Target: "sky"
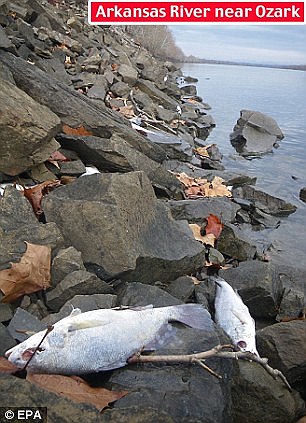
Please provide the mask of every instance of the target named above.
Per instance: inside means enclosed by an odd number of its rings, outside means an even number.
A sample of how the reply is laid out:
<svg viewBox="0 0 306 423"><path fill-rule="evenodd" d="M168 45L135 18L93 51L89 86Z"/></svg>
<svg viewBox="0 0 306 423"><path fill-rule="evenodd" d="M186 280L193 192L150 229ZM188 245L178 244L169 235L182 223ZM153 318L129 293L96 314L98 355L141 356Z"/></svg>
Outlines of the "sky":
<svg viewBox="0 0 306 423"><path fill-rule="evenodd" d="M306 64L306 25L228 25L172 25L171 28L177 44L187 56L191 55L207 59L266 64L274 64L293 65Z"/></svg>

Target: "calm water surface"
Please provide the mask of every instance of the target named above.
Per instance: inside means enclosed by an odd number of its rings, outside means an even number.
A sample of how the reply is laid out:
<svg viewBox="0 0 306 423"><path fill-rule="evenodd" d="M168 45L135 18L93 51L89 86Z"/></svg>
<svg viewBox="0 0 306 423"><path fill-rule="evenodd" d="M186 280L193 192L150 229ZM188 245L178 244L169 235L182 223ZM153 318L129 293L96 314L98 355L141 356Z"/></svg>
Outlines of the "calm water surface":
<svg viewBox="0 0 306 423"><path fill-rule="evenodd" d="M212 108L211 113L216 122L216 127L212 132L207 141L218 144L219 148L224 155L223 162L227 169L241 172L257 176L257 186L269 193L284 199L296 205L298 209L295 213L284 219L279 229L272 231L262 231L253 235L257 242L261 237L265 242L271 241L280 249L279 259L290 258L295 261L297 267L306 267L306 204L299 200L299 190L306 185L306 109L305 105L306 91L306 72L299 71L268 68L224 65L192 64L185 64L183 68L184 74L193 76L199 79L197 85L198 93ZM240 109L247 109L259 111L269 115L277 121L285 136L273 153L267 155L261 158L250 160L240 157L230 143L229 136L240 114Z"/></svg>

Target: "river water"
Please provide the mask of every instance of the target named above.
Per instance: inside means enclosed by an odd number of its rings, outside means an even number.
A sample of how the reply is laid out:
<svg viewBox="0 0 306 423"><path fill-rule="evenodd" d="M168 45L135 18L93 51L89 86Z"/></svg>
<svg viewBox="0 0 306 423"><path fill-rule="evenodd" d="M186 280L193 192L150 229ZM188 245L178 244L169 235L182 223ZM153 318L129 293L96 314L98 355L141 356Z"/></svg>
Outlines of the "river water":
<svg viewBox="0 0 306 423"><path fill-rule="evenodd" d="M183 69L184 75L188 75L198 78L197 88L199 96L212 107L211 113L215 120L216 126L207 140L208 143L216 143L223 154L223 163L227 169L257 176L256 186L263 189L267 192L294 204L298 207L297 211L288 217L282 219L282 223L278 229L273 231L267 230L258 232L252 236L263 243L273 242L278 260L294 261L293 265L306 268L306 204L299 199L299 190L306 185L306 109L305 105L306 91L306 72L293 70L243 66L200 64L184 64ZM255 159L249 160L241 157L230 144L229 136L243 108L262 112L268 114L277 121L285 136L273 153Z"/></svg>

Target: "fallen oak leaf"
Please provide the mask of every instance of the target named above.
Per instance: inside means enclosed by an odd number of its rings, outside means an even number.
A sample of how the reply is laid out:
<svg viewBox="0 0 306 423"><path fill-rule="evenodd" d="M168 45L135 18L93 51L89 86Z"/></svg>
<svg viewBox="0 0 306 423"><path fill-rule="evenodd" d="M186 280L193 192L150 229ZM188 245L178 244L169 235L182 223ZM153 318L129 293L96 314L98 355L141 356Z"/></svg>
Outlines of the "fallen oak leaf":
<svg viewBox="0 0 306 423"><path fill-rule="evenodd" d="M61 182L58 180L47 180L47 181L29 188L24 187L23 195L24 193L24 195L28 200L31 204L34 212L37 217L39 217L43 212L41 204L43 196L49 192L53 189L61 185Z"/></svg>
<svg viewBox="0 0 306 423"><path fill-rule="evenodd" d="M12 374L19 370L18 369L16 366L3 357L0 357L0 373L11 374Z"/></svg>
<svg viewBox="0 0 306 423"><path fill-rule="evenodd" d="M189 226L193 233L195 239L203 243L204 244L214 247L215 242L216 238L214 234L211 233L206 235L202 235L201 232L201 227L197 224L189 224Z"/></svg>
<svg viewBox="0 0 306 423"><path fill-rule="evenodd" d="M104 388L100 388L92 387L86 383L86 381L77 376L72 376L72 377L60 375L38 374L34 374L28 373L26 379L30 382L41 388L52 392L61 396L66 397L76 402L84 403L92 405L101 411L110 405L109 404L123 397L128 394L128 391L110 391Z"/></svg>
<svg viewBox="0 0 306 423"><path fill-rule="evenodd" d="M21 258L20 262L16 263L11 263L11 268L0 271L0 289L5 294L1 301L4 303L11 303L15 301L23 295L47 289L50 285L51 248L47 246L31 244L26 242L27 250Z"/></svg>
<svg viewBox="0 0 306 423"><path fill-rule="evenodd" d="M217 239L220 237L222 230L224 226L218 216L212 214L208 214L210 215L205 219L207 220L207 224L205 228L206 235L211 234L212 234L216 237L214 238Z"/></svg>

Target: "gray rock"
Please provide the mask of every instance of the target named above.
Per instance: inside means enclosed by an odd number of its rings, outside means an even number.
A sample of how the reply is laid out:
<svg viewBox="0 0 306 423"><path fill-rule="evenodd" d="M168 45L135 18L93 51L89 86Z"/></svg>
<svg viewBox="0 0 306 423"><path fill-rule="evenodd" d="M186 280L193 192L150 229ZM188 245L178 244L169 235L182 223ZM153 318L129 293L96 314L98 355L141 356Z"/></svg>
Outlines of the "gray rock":
<svg viewBox="0 0 306 423"><path fill-rule="evenodd" d="M17 344L13 337L10 334L7 328L1 323L0 324L0 337L1 341L0 348L0 355L3 356L7 350L11 348Z"/></svg>
<svg viewBox="0 0 306 423"><path fill-rule="evenodd" d="M204 252L202 246L194 240L188 228L174 221L163 204L157 202L153 189L146 175L142 172L132 172L125 174L98 174L80 178L71 184L54 191L44 198L44 208L47 220L57 221L67 240L76 248L82 252L84 262L90 263L102 268L110 276L120 275L124 279L152 283L157 280L171 280L183 274L188 274L202 264ZM70 209L74 209L74 220L70 219ZM99 234L103 231L103 237Z"/></svg>
<svg viewBox="0 0 306 423"><path fill-rule="evenodd" d="M9 375L0 374L0 389L1 405L2 407L11 408L13 404L26 408L33 407L47 407L48 413L48 422L53 423L78 423L80 420L89 423L95 423L99 421L100 415L98 410L92 406L83 403L81 404L56 394L43 389L25 380Z"/></svg>
<svg viewBox="0 0 306 423"><path fill-rule="evenodd" d="M76 151L83 161L87 164L95 165L101 171L117 172L138 171L144 171L153 185L165 191L169 197L179 198L183 198L182 188L176 177L168 172L159 164L132 147L122 138L115 134L109 139L91 136L81 137L60 135L59 139L63 147Z"/></svg>
<svg viewBox="0 0 306 423"><path fill-rule="evenodd" d="M19 261L26 250L26 245L24 241L40 245L49 245L54 250L63 246L63 238L58 228L55 223L41 224L37 221L30 204L22 194L13 187L7 187L2 198L0 197L0 270L10 267L10 262L15 262Z"/></svg>
<svg viewBox="0 0 306 423"><path fill-rule="evenodd" d="M9 304L5 304L0 302L0 318L0 322L5 322L11 320L11 319L13 316L12 310L10 305ZM0 301L2 300L3 295L0 291Z"/></svg>
<svg viewBox="0 0 306 423"><path fill-rule="evenodd" d="M82 258L81 252L77 251L73 246L60 250L54 258L52 262L51 271L51 276L52 286L55 286L68 275L73 272L79 270L85 270L85 267L83 263Z"/></svg>
<svg viewBox="0 0 306 423"><path fill-rule="evenodd" d="M155 307L162 307L172 305L177 305L182 303L182 301L171 295L167 292L156 286L148 286L148 285L136 282L125 283L125 286L121 290L119 298L120 304L126 306L145 306L151 304Z"/></svg>
<svg viewBox="0 0 306 423"><path fill-rule="evenodd" d="M237 227L231 224L226 224L223 229L221 235L218 240L217 245L218 250L223 254L237 260L242 261L248 260L254 258L256 253L256 246L252 245L248 241L243 239L243 235Z"/></svg>
<svg viewBox="0 0 306 423"><path fill-rule="evenodd" d="M0 51L0 59L12 73L16 82L17 86L26 92L34 99L41 104L47 105L52 111L58 115L63 123L71 127L77 128L83 125L95 135L109 139L111 135L116 133L124 139L131 145L152 159L161 162L167 157L161 148L155 145L132 129L118 114L90 99L64 84L41 71L21 58L17 58L9 53Z"/></svg>
<svg viewBox="0 0 306 423"><path fill-rule="evenodd" d="M220 275L235 289L236 289L249 309L251 314L254 318L269 319L274 318L277 313L277 306L281 294L282 288L281 284L277 280L277 276L275 268L272 264L254 260L241 263L238 267L220 271Z"/></svg>
<svg viewBox="0 0 306 423"><path fill-rule="evenodd" d="M21 333L18 331L23 331L38 332L43 330L47 328L47 325L43 323L34 316L22 308L18 307L14 315L7 328L11 336L18 341L22 342L30 336L29 334Z"/></svg>
<svg viewBox="0 0 306 423"><path fill-rule="evenodd" d="M120 81L115 83L110 87L111 92L117 96L121 97L122 98L126 98L130 92L131 89L128 84Z"/></svg>
<svg viewBox="0 0 306 423"><path fill-rule="evenodd" d="M78 270L71 273L65 277L62 281L58 283L56 287L48 292L46 293L47 304L53 311L57 311L70 299L76 295L80 295L85 294L85 295L96 294L104 294L113 293L113 290L110 285L100 279L95 275L86 271Z"/></svg>
<svg viewBox="0 0 306 423"><path fill-rule="evenodd" d="M54 173L50 171L44 163L41 163L31 168L30 172L29 173L30 177L36 182L42 182L54 179L56 179L56 177Z"/></svg>
<svg viewBox="0 0 306 423"><path fill-rule="evenodd" d="M185 85L180 88L183 95L197 96L197 90L195 85Z"/></svg>
<svg viewBox="0 0 306 423"><path fill-rule="evenodd" d="M112 409L106 410L103 414L100 419L101 422L110 423L118 422L123 423L132 423L136 421L139 423L175 423L173 419L169 415L169 414L159 409L154 409L150 407L146 407L146 409L141 409L137 406L132 407L128 406L126 408Z"/></svg>
<svg viewBox="0 0 306 423"><path fill-rule="evenodd" d="M178 117L177 113L169 110L162 107L156 107L156 117L159 119L168 123L173 122L171 121L175 119Z"/></svg>
<svg viewBox="0 0 306 423"><path fill-rule="evenodd" d="M178 136L170 134L167 134L163 132L151 131L147 133L148 140L149 138L154 144L158 144L164 150L167 155L168 159L175 159L183 161L190 161L193 154L191 145L185 141L183 137Z"/></svg>
<svg viewBox="0 0 306 423"><path fill-rule="evenodd" d="M202 223L205 218L212 214L216 215L221 218L223 223L232 223L235 219L237 213L240 207L229 199L227 198L221 197L219 198L206 198L194 200L187 200L175 201L171 200L166 203L171 209L172 216L176 219L180 219L187 220L191 223Z"/></svg>
<svg viewBox="0 0 306 423"><path fill-rule="evenodd" d="M283 382L279 379L276 380L270 375L262 367L255 363L240 360L236 362L239 367L239 374L234 380L232 384L232 415L234 423L255 423L269 421L269 423L280 423L295 422L298 418L302 416L306 407L296 391L291 392L285 387Z"/></svg>
<svg viewBox="0 0 306 423"><path fill-rule="evenodd" d="M147 80L141 79L140 78L137 82L137 87L142 91L150 96L153 101L159 103L157 104L161 104L164 108L174 111L176 110L177 102L166 94L159 90L153 82Z"/></svg>
<svg viewBox="0 0 306 423"><path fill-rule="evenodd" d="M74 29L78 33L82 31L83 25L81 21L76 16L72 16L67 20L67 24L70 28Z"/></svg>
<svg viewBox="0 0 306 423"><path fill-rule="evenodd" d="M170 284L167 288L167 292L171 294L173 296L184 302L186 302L193 294L195 290L195 287L194 278L190 276L183 276L170 283Z"/></svg>
<svg viewBox="0 0 306 423"><path fill-rule="evenodd" d="M303 200L301 201L306 202L306 187L302 187L304 188L301 188L299 195L300 200Z"/></svg>
<svg viewBox="0 0 306 423"><path fill-rule="evenodd" d="M41 320L48 325L52 325L58 321L70 315L73 309L78 308L83 312L100 309L107 309L112 308L116 306L116 302L117 296L110 294L92 294L88 295L75 295L72 299L67 301L61 308L58 313L53 313Z"/></svg>
<svg viewBox="0 0 306 423"><path fill-rule="evenodd" d="M0 26L0 49L3 49L12 53L16 54L17 52L16 48L12 42L10 41L1 25Z"/></svg>
<svg viewBox="0 0 306 423"><path fill-rule="evenodd" d="M240 119L238 120L233 132L230 137L232 144L241 155L262 155L272 150L277 141L282 139L284 136L281 130L274 119L262 113L248 110L241 110L240 115Z"/></svg>
<svg viewBox="0 0 306 423"><path fill-rule="evenodd" d="M63 162L60 165L60 174L63 175L79 176L86 172L86 170L85 166L81 160L75 160L71 161Z"/></svg>
<svg viewBox="0 0 306 423"><path fill-rule="evenodd" d="M283 200L273 196L263 191L257 189L252 186L248 185L243 186L238 188L233 189L233 195L234 199L239 198L245 199L249 201L258 209L262 212L276 216L286 216L296 211L297 207Z"/></svg>
<svg viewBox="0 0 306 423"><path fill-rule="evenodd" d="M126 64L121 64L119 67L117 72L122 76L123 82L124 82L131 85L135 85L136 82L138 77L138 73L137 70L130 66Z"/></svg>
<svg viewBox="0 0 306 423"><path fill-rule="evenodd" d="M257 332L257 345L259 353L263 356L268 358L270 366L274 367L283 372L291 386L297 390L305 397L306 393L306 321L293 321L285 323L285 322L266 327Z"/></svg>
<svg viewBox="0 0 306 423"><path fill-rule="evenodd" d="M0 171L9 175L16 175L47 159L51 153L58 149L59 145L53 138L60 129L60 121L56 115L47 108L37 103L30 97L8 81L0 80L0 101L2 105L2 111L0 121L1 128L0 165Z"/></svg>

